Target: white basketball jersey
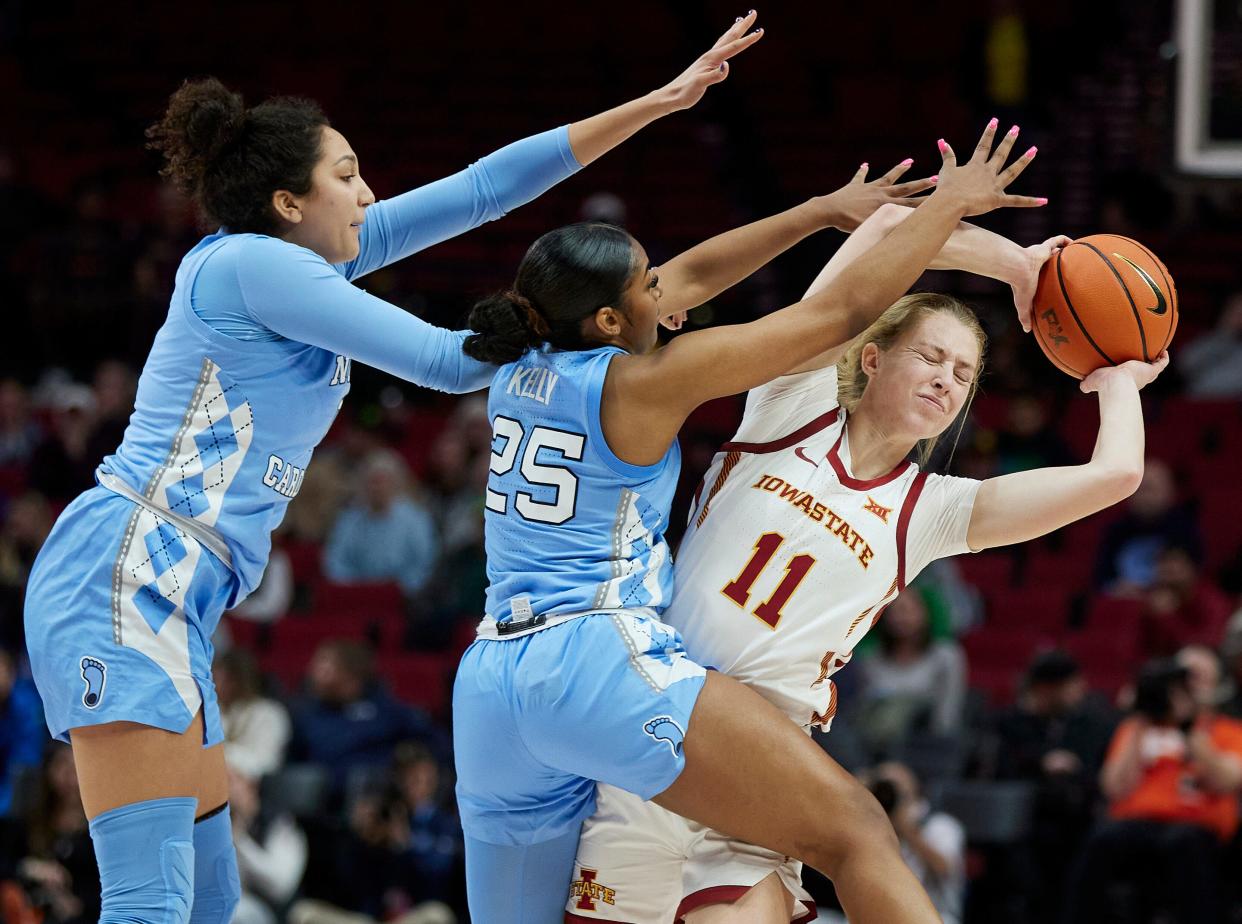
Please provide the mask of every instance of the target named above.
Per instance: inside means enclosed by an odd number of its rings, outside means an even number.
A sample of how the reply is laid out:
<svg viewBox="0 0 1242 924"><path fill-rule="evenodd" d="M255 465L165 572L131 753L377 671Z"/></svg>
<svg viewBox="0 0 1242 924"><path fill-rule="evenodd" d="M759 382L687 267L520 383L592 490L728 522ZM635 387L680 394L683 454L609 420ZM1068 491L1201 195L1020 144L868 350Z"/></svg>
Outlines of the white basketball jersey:
<svg viewBox="0 0 1242 924"><path fill-rule="evenodd" d="M751 392L735 439L721 447L698 489L677 560L674 596L664 618L681 632L692 658L749 684L802 725L828 727L836 710L836 691L830 677L850 660L856 644L877 622L884 607L933 559L969 551L965 538L979 481L924 473L908 461L878 479L858 480L851 473L844 410L837 405L836 369L832 367L781 378Z"/></svg>

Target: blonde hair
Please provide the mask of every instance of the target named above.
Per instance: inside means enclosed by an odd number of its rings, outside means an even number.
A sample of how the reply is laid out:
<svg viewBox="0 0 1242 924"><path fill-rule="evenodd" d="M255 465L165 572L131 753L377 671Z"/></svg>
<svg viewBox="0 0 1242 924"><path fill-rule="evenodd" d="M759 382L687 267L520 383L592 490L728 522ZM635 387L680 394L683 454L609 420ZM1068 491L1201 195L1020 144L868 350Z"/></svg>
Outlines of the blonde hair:
<svg viewBox="0 0 1242 924"><path fill-rule="evenodd" d="M937 314L945 314L956 318L974 334L979 348L978 362L967 400L958 416L964 426L965 415L977 391L983 368L987 337L973 310L952 296L935 293L915 293L904 296L884 311L878 319L860 335L837 365L838 375L838 401L847 412L852 413L861 401L869 380L861 367L863 348L872 342L882 351L887 351L908 331L924 318ZM938 436L918 442L918 461L920 466L925 466L938 440Z"/></svg>

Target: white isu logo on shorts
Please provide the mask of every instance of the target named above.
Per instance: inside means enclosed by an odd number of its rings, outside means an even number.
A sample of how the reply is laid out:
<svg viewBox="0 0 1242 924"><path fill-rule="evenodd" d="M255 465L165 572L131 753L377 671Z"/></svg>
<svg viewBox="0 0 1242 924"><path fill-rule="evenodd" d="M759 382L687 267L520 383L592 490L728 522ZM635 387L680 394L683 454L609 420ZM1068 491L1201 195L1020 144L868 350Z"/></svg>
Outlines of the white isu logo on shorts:
<svg viewBox="0 0 1242 924"><path fill-rule="evenodd" d="M106 664L98 659L90 657L83 657L80 662L81 677L86 682L86 688L82 695L82 702L89 709L95 709L101 702L106 684L107 668Z"/></svg>

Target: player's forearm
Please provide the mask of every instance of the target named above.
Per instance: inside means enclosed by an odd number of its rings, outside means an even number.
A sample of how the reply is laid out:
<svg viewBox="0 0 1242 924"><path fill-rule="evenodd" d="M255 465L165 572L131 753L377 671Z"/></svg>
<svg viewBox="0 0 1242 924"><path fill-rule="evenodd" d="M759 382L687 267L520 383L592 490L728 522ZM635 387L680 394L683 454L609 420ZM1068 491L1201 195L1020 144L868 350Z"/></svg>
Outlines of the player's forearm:
<svg viewBox="0 0 1242 924"><path fill-rule="evenodd" d="M653 92L589 118L573 123L569 126L569 142L577 162L585 166L620 144L657 119L676 111L676 107L666 91Z"/></svg>
<svg viewBox="0 0 1242 924"><path fill-rule="evenodd" d="M831 218L827 208L818 200L811 200L793 208L713 237L661 265L658 272L662 293L660 304L661 317L665 317L699 306L747 277L785 251L811 234L828 226Z"/></svg>
<svg viewBox="0 0 1242 924"><path fill-rule="evenodd" d="M946 244L932 262L930 268L937 269L959 270L1009 283L1021 278L1026 268L1027 259L1023 248L1007 238L967 222L960 222L954 230Z"/></svg>
<svg viewBox="0 0 1242 924"><path fill-rule="evenodd" d="M1145 431L1139 391L1134 382L1124 375L1117 375L1104 382L1099 390L1100 427L1092 457L1087 467L1108 478L1122 494L1110 502L1115 503L1132 493L1143 474L1145 446Z"/></svg>
<svg viewBox="0 0 1242 924"><path fill-rule="evenodd" d="M941 250L961 220L964 210L955 200L934 194L872 248L845 267L832 283L802 304L831 313L844 312L847 316L848 340L865 330L882 312L909 289Z"/></svg>

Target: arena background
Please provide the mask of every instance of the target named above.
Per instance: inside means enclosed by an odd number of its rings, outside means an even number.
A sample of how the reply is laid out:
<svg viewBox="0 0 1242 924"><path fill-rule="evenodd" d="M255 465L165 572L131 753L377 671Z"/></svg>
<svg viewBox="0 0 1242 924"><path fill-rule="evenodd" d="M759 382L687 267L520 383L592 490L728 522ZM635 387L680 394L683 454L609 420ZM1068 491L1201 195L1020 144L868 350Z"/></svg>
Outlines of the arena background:
<svg viewBox="0 0 1242 924"><path fill-rule="evenodd" d="M916 662L934 647L970 686L947 719L935 709L939 690L895 704L870 689L862 658L841 673L841 718L822 744L854 771L896 757L917 771L933 804L958 817L967 833L965 922L1055 920L1072 857L1105 807L1095 777L1136 668L1148 658L1200 644L1220 654L1219 708L1238 714L1241 687L1242 495L1235 462L1242 447L1242 181L1228 177L1242 113L1242 13L1234 2L1203 3L1216 38L1202 47L1205 122L1225 144L1213 173L1180 169L1176 153L1178 43L1172 2L974 0L939 4L773 3L759 12L767 35L695 109L660 121L598 163L509 216L364 279L364 287L438 324L461 326L472 299L509 281L524 249L540 232L590 214L623 222L659 262L707 236L843 185L861 160L881 169L913 156L912 177L934 173L940 136L966 150L991 115L1041 149L1016 191L1050 198L1047 208L986 216L980 223L1029 245L1057 233L1115 232L1143 240L1176 278L1182 313L1170 370L1144 393L1150 466L1139 507L1124 504L1028 546L960 559L916 585L930 630L907 651ZM0 2L0 288L5 326L0 374L0 634L15 671L0 670L4 907L11 920L90 920L99 887L69 798L65 761L32 718L20 628L23 579L51 521L117 441L150 340L164 316L178 260L202 232L186 204L160 182L142 133L183 78L213 73L255 102L272 93L314 97L359 153L363 174L380 199L447 174L511 140L615 105L672 79L744 10L713 2L383 4L379 3L53 4ZM283 769L249 774L236 798L259 800L251 842L269 846L278 883L247 879L269 919L325 920L316 899L377 919L450 920L440 900L465 921L459 836L453 817L447 692L482 602L481 506L490 432L480 400L442 397L355 366L352 394L291 509L263 605L228 619L219 640L242 710L249 652L260 667L258 694L284 702L294 718ZM997 282L930 272L919 286L956 293L978 308L993 339L982 392L948 466L974 477L1088 457L1097 411L1016 327L1008 291ZM395 450L431 538L410 545L419 582L329 580L324 555L338 512L396 472L379 450ZM843 236L825 231L692 316L691 326L748 319L794 301ZM682 501L739 417L740 398L708 404L685 427ZM1108 883L1117 920L1158 920L1171 903L1139 882ZM1137 534L1153 567L1136 582L1114 568ZM1037 682L1055 687L1051 707L1023 679L1035 656ZM1050 772L1048 752L1071 752L1078 763ZM1237 845L1222 853L1236 891ZM1091 692L1078 700L1074 662ZM816 881L816 895L830 908L831 887ZM28 858L60 863L64 877Z"/></svg>

